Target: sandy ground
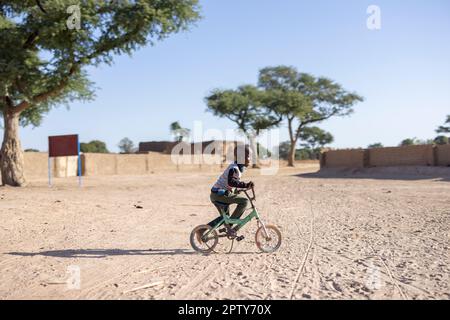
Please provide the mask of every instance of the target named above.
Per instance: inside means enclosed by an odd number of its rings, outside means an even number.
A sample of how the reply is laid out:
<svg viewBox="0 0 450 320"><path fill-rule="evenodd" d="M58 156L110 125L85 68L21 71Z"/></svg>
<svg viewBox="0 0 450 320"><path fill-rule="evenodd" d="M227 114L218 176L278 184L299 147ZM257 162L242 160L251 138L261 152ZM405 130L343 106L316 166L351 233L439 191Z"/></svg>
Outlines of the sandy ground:
<svg viewBox="0 0 450 320"><path fill-rule="evenodd" d="M253 221L243 232L247 239L235 245L233 254L220 253L205 256L194 253L189 244L189 234L193 227L211 220L217 214L209 202L209 189L218 174L158 174L146 176L85 177L83 189L78 189L75 179L57 180L50 190L44 181L32 181L30 187L24 189L0 188L0 299L450 299L449 267L450 225L450 169L442 169L439 175L449 173L446 177L420 175L412 172L398 176L394 174L350 172L346 175L328 174L307 174L318 169L312 165L294 169L282 169L277 176L261 176L255 171L247 173L257 185L257 206L266 221L278 225L283 234L283 245L276 254L259 254L253 239L257 223ZM217 249L224 253L229 242L222 241Z"/></svg>

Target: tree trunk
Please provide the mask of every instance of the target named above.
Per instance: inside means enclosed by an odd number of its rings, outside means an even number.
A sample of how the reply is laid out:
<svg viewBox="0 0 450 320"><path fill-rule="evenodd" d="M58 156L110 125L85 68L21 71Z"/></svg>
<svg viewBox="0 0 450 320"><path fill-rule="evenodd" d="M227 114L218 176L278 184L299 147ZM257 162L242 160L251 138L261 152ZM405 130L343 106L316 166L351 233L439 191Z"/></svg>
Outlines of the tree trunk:
<svg viewBox="0 0 450 320"><path fill-rule="evenodd" d="M289 148L288 162L288 166L291 167L295 167L295 159L296 147L296 143L295 141L291 141L290 150Z"/></svg>
<svg viewBox="0 0 450 320"><path fill-rule="evenodd" d="M3 185L17 186L18 187L25 186L26 182L24 175L24 159L19 136L19 114L16 113L4 112L3 116L4 120L4 136L0 156L0 166L2 181Z"/></svg>
<svg viewBox="0 0 450 320"><path fill-rule="evenodd" d="M288 157L288 166L290 167L294 167L295 165L295 157L296 145L297 141L294 137L293 129L292 124L294 118L292 117L290 118L288 118L288 125L290 141L290 147Z"/></svg>
<svg viewBox="0 0 450 320"><path fill-rule="evenodd" d="M259 158L257 148L256 138L251 132L248 136L250 142L250 146L252 155L252 167L255 168L259 168Z"/></svg>

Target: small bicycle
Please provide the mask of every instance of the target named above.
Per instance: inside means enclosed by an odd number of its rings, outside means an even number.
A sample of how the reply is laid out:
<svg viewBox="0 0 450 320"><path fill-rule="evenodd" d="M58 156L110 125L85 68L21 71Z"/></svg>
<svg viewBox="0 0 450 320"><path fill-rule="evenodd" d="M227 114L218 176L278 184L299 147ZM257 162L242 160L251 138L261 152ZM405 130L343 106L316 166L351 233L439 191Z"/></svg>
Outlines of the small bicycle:
<svg viewBox="0 0 450 320"><path fill-rule="evenodd" d="M229 204L218 202L214 204L219 208L222 218L216 225L212 227L208 225L199 225L192 230L190 237L190 241L191 245L195 251L205 254L212 253L217 245L220 238L226 238L232 241L229 253L232 251L234 240L240 241L244 237L238 237L236 233L255 217L258 224L258 228L255 235L255 242L259 250L265 253L272 253L278 250L281 245L281 233L277 227L273 225L265 225L260 216L254 204L256 198L253 186L251 189L241 189L236 192L244 192L250 202L252 211L249 215L242 219L232 219L227 215ZM219 234L217 231L221 225L225 225L224 229L218 231L225 232L225 234ZM252 197L249 196L248 190L252 190ZM233 228L229 227L232 224L237 226Z"/></svg>

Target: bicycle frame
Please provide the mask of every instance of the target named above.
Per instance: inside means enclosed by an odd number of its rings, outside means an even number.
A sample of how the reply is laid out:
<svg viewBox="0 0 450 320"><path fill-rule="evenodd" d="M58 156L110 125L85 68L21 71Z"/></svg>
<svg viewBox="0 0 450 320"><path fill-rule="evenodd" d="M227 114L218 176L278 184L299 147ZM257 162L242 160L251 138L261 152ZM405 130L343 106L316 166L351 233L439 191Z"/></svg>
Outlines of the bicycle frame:
<svg viewBox="0 0 450 320"><path fill-rule="evenodd" d="M208 235L219 228L223 224L236 224L237 226L236 231L239 230L252 220L255 217L259 223L260 221L264 229L266 235L267 235L267 231L264 224L261 220L260 216L253 202L256 198L253 186L251 189L253 194L251 198L246 190L243 191L249 200L251 205L252 211L249 215L242 219L235 219L229 218L227 214L222 210L220 210L222 218L215 226L202 236L202 238L207 239Z"/></svg>

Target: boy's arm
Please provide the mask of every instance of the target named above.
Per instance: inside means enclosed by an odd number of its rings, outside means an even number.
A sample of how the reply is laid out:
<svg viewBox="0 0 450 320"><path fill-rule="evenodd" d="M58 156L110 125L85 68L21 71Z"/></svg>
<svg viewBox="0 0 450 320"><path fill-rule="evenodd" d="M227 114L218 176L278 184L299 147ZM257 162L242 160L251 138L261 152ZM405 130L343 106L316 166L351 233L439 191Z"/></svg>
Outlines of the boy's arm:
<svg viewBox="0 0 450 320"><path fill-rule="evenodd" d="M239 174L236 168L229 170L228 179L228 185L235 188L246 188L248 187L248 183L247 183L240 181L239 176Z"/></svg>

